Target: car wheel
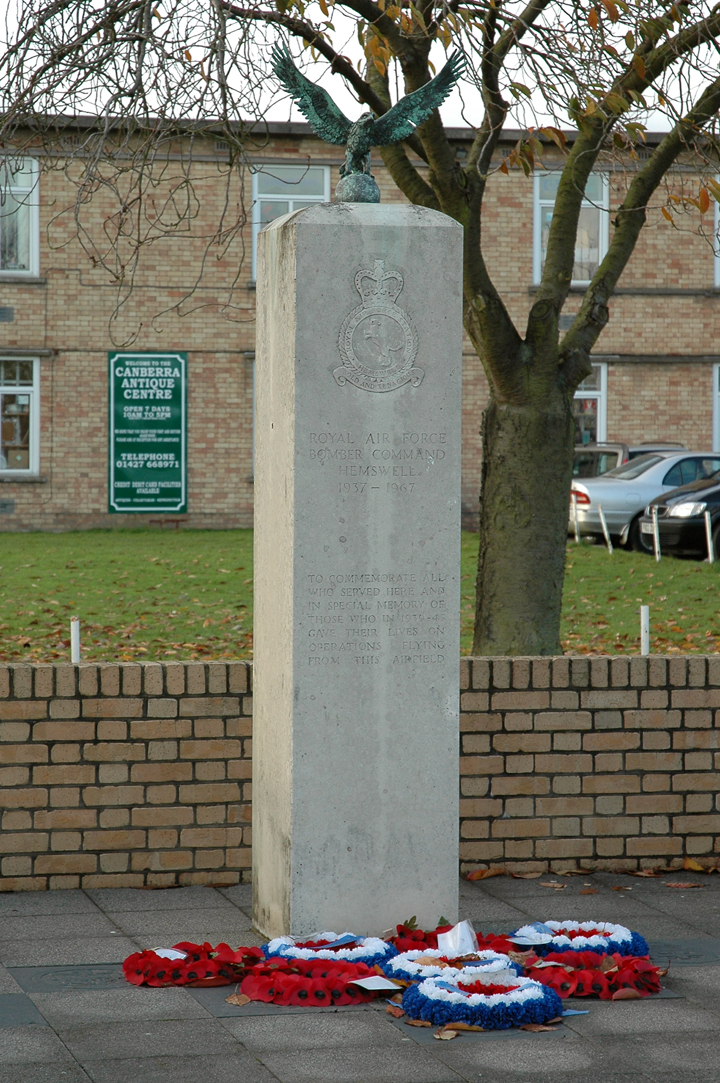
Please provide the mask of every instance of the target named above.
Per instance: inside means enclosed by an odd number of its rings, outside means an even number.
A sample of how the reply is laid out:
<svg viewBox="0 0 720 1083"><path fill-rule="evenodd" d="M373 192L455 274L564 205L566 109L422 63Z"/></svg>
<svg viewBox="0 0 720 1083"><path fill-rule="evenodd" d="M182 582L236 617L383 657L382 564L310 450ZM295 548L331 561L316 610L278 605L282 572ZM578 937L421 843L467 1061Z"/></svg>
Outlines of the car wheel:
<svg viewBox="0 0 720 1083"><path fill-rule="evenodd" d="M654 549L651 535L642 535L640 528L640 514L632 521L628 535L627 548L633 551L646 554L654 552Z"/></svg>

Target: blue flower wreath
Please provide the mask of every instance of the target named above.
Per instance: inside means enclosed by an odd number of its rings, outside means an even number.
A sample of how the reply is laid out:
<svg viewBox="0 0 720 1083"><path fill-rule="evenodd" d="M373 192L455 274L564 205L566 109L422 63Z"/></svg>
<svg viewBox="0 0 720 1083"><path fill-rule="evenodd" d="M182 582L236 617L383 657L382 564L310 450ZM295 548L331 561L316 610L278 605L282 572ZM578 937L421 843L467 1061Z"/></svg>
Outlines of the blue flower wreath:
<svg viewBox="0 0 720 1083"><path fill-rule="evenodd" d="M591 951L601 954L613 954L617 952L623 956L632 956L636 957L649 955L649 946L641 934L630 930L623 926L604 922L585 922L581 923L570 921L559 922L549 921L543 923L555 934L550 942L542 944L532 944L533 951L542 958L552 952L575 951ZM531 936L537 931L531 926L524 926L512 935L523 936ZM593 934L596 929L601 935L579 936L571 939L566 935L568 931Z"/></svg>
<svg viewBox="0 0 720 1083"><path fill-rule="evenodd" d="M481 994L469 992L435 978L428 978L419 984L410 986L403 995L402 1007L409 1018L422 1020L441 1027L451 1022L461 1022L488 1030L506 1029L531 1023L545 1023L563 1014L562 1002L554 990L526 978L519 978L512 983L515 988L502 993ZM465 977L463 983L470 983L473 979Z"/></svg>
<svg viewBox="0 0 720 1083"><path fill-rule="evenodd" d="M363 963L370 967L383 964L398 953L395 946L376 937L357 938L348 933L338 937L334 932L324 932L313 936L314 941L322 940L334 943L348 938L348 946L331 949L324 947L309 948L300 946L303 942L288 936L276 938L261 947L266 957L280 957L288 959L318 959Z"/></svg>
<svg viewBox="0 0 720 1083"><path fill-rule="evenodd" d="M448 958L446 953L438 949L426 949L406 952L398 955L382 964L383 971L388 978L397 979L411 983L416 983L431 977L440 978L447 981L452 980L460 970L473 966L486 972L509 971L518 976L523 976L523 967L513 962L508 956L489 950L484 950L477 953L480 957L476 964L465 962L451 969L417 964L417 958Z"/></svg>

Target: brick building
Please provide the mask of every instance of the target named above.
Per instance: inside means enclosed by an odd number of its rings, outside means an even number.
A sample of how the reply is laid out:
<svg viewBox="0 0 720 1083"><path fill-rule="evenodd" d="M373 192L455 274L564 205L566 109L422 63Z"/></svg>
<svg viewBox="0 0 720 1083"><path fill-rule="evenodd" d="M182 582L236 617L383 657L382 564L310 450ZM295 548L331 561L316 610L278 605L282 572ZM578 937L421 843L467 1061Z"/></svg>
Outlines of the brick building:
<svg viewBox="0 0 720 1083"><path fill-rule="evenodd" d="M162 180L143 210L146 232L155 236L122 299L101 261L87 255L108 250L106 235L118 208L101 189L82 218L87 234L78 239L72 209L76 194L71 169L46 168L30 148L2 172L3 203L0 212L0 530L76 529L179 521L195 527L222 528L252 526L254 331L254 245L261 223L301 205L330 198L342 159L338 149L322 144L305 124L270 124L248 145L250 168L228 178L228 145L209 136L194 140L191 171L194 210L182 229L163 232ZM709 242L717 234L717 204L704 215L681 209L672 225L661 214L662 191L611 305L611 318L597 345L593 375L576 397L579 438L638 442L664 438L696 448L720 450L720 263ZM151 480L139 484L140 499L131 512L121 496L133 483L108 479L114 465L132 466L133 452L108 454L112 392L108 390L108 354L146 386L148 375L179 374L187 423L176 463L183 483L168 483L167 495ZM496 172L487 187L483 228L485 252L494 279L521 331L540 272L561 155L551 147L544 160L547 171L527 179L520 171ZM574 284L560 322L567 327L608 240L613 208L618 205L634 165L608 157L591 177L581 221ZM466 342L464 361L464 433L463 502L468 526L478 503L481 413L487 398L487 383L479 360ZM697 195L699 181L691 166L679 165L669 180L676 194ZM189 145L178 138L161 167L168 176L188 163ZM379 160L372 165L385 202L402 199ZM222 221L234 220L247 209L247 222L208 246ZM467 155L470 132L456 128L449 132L459 160ZM125 417L161 417L163 407L134 404ZM497 166L519 134L510 132L498 152ZM163 466L161 452L150 464Z"/></svg>

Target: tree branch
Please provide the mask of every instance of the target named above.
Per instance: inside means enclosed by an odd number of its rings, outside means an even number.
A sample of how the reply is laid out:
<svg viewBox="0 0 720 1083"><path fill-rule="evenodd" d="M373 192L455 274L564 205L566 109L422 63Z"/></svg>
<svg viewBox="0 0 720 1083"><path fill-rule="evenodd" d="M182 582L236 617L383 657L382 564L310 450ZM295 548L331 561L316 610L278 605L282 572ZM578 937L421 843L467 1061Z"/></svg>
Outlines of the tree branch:
<svg viewBox="0 0 720 1083"><path fill-rule="evenodd" d="M331 70L343 76L357 93L361 101L368 105L379 115L385 112L386 108L371 86L349 63L346 59L334 50L322 36L320 31L311 24L276 11L240 7L226 0L221 0L221 5L227 14L238 20L250 19L282 26L292 34L306 41L331 63Z"/></svg>
<svg viewBox="0 0 720 1083"><path fill-rule="evenodd" d="M633 251L639 234L645 222L648 202L662 180L680 153L693 143L698 133L720 110L720 77L707 87L694 107L664 138L632 182L615 219L615 231L607 252L585 294L579 312L561 344L560 353L563 381L568 389L573 389L590 371L589 354L608 319L608 302Z"/></svg>

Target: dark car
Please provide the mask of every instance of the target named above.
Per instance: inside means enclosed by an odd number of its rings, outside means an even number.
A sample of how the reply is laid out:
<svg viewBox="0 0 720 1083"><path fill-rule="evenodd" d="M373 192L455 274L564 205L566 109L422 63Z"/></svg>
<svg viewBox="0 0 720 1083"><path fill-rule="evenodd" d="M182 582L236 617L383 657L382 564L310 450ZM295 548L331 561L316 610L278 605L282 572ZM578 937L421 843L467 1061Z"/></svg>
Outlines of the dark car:
<svg viewBox="0 0 720 1083"><path fill-rule="evenodd" d="M658 529L661 552L703 558L707 557L707 543L705 513L710 512L715 559L720 559L720 471L679 487L653 500L640 520L639 536L645 549L650 553L653 549L652 507L657 508Z"/></svg>

